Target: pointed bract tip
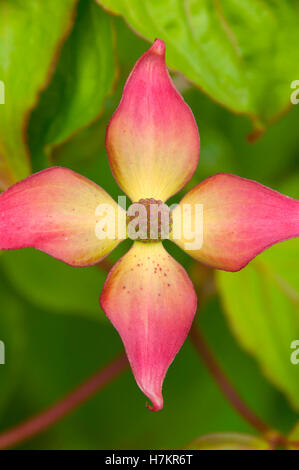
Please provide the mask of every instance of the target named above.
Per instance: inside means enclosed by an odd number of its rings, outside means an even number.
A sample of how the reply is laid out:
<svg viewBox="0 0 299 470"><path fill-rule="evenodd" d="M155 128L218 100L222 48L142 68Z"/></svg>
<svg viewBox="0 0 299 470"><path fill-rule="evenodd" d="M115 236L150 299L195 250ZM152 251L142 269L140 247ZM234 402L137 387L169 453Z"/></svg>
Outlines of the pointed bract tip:
<svg viewBox="0 0 299 470"><path fill-rule="evenodd" d="M149 49L153 52L159 55L163 56L165 55L165 51L166 47L164 42L163 41L159 39L155 39L155 40L151 48Z"/></svg>
<svg viewBox="0 0 299 470"><path fill-rule="evenodd" d="M154 412L162 410L163 408L164 403L163 402L163 397L161 396L149 396L149 394L147 394L148 398L151 400L152 404L152 405L148 402L146 402L146 408L149 410Z"/></svg>
<svg viewBox="0 0 299 470"><path fill-rule="evenodd" d="M146 396L150 401L152 403L146 402L146 408L152 411L159 411L163 408L164 402L162 394L162 388L164 376L153 382L145 377L136 380L138 385L140 389Z"/></svg>

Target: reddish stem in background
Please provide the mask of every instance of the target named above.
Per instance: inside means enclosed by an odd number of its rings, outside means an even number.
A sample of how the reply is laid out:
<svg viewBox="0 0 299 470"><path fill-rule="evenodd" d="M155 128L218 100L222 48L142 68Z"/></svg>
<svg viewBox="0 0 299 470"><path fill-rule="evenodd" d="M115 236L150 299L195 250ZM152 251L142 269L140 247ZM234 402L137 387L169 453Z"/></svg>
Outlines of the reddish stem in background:
<svg viewBox="0 0 299 470"><path fill-rule="evenodd" d="M114 264L109 258L105 258L100 262L96 264L96 267L101 270L106 272L109 273L109 272L112 268Z"/></svg>
<svg viewBox="0 0 299 470"><path fill-rule="evenodd" d="M285 445L285 437L275 430L273 430L265 423L249 408L236 391L218 364L213 354L210 350L204 338L199 330L194 324L191 329L190 334L190 338L194 346L201 356L206 366L214 378L220 389L234 408L243 418L246 421L252 426L268 440L274 448L280 445Z"/></svg>
<svg viewBox="0 0 299 470"><path fill-rule="evenodd" d="M0 449L3 449L14 446L29 439L38 434L46 430L87 400L97 392L102 389L118 376L122 372L128 367L128 362L124 352L99 371L93 375L71 392L50 407L39 414L16 426L0 434Z"/></svg>

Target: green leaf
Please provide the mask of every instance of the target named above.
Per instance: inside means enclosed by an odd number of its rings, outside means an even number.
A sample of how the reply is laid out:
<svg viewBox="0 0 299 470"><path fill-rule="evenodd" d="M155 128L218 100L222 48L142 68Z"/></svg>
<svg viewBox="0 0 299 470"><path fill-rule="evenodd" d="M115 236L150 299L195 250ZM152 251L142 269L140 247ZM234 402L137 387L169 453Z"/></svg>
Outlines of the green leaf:
<svg viewBox="0 0 299 470"><path fill-rule="evenodd" d="M0 185L2 189L25 177L30 173L31 169L25 135L28 117L38 98L39 93L49 79L53 65L63 39L68 32L72 24L76 0L66 0L62 2L27 0L26 3L14 0L0 2L0 79L5 85L5 104L1 105L0 124Z"/></svg>
<svg viewBox="0 0 299 470"><path fill-rule="evenodd" d="M217 272L216 276L226 315L232 330L242 346L255 357L267 378L275 384L287 397L295 409L299 411L298 380L299 366L291 363L291 343L299 338L299 280L298 275L299 239L294 239L275 246L265 252L252 262L243 270L237 273Z"/></svg>
<svg viewBox="0 0 299 470"><path fill-rule="evenodd" d="M10 282L18 292L22 295L29 301L37 306L45 309L49 309L56 313L76 314L90 317L101 321L105 317L99 305L99 296L103 286L107 273L99 267L93 266L82 268L75 268L67 265L41 252L36 251L32 249L26 249L10 252L5 252L1 258L1 263Z"/></svg>
<svg viewBox="0 0 299 470"><path fill-rule="evenodd" d="M193 450L266 450L270 449L270 445L263 439L253 435L237 433L216 433L202 436L197 439L184 448L186 449Z"/></svg>
<svg viewBox="0 0 299 470"><path fill-rule="evenodd" d="M111 16L97 6L93 0L83 0L79 2L77 16L73 31L63 47L57 67L51 83L41 97L40 104L33 114L29 127L32 151L46 146L46 150L49 155L53 147L60 144L81 128L86 126L97 117L102 110L104 99L111 91L116 80L117 70L114 54L114 42Z"/></svg>
<svg viewBox="0 0 299 470"><path fill-rule="evenodd" d="M246 114L251 117L256 128L261 130L276 116L290 106L290 84L299 75L299 55L298 48L291 46L297 42L297 20L299 12L299 2L283 2L276 0L265 2L258 0L228 0L224 2L207 0L146 0L142 2L138 0L98 0L99 3L112 12L122 15L134 30L151 41L158 37L167 43L167 62L171 68L179 71L211 97L234 112Z"/></svg>
<svg viewBox="0 0 299 470"><path fill-rule="evenodd" d="M272 187L281 183L283 177L287 177L289 173L298 174L298 160L299 133L292 131L299 127L299 106L293 106L292 110L282 119L274 123L262 137L253 143L249 143L244 137L250 132L250 124L246 118L229 113L226 109L221 108L193 87L184 93L184 97L191 108L197 121L201 139L201 148L198 169L195 173L193 179L189 184L189 189L199 182L217 172L230 172L244 177L253 179Z"/></svg>

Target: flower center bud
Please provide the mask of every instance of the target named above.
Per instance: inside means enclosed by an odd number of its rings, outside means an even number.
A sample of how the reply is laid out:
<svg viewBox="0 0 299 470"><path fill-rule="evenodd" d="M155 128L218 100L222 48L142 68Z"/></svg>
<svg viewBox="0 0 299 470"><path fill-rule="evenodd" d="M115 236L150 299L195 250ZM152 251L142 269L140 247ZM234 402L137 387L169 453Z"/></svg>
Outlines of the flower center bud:
<svg viewBox="0 0 299 470"><path fill-rule="evenodd" d="M133 240L138 240L144 242L156 242L168 238L171 231L173 222L169 207L161 201L150 198L148 199L141 199L137 202L133 203L128 209L127 214L127 233L129 238Z"/></svg>

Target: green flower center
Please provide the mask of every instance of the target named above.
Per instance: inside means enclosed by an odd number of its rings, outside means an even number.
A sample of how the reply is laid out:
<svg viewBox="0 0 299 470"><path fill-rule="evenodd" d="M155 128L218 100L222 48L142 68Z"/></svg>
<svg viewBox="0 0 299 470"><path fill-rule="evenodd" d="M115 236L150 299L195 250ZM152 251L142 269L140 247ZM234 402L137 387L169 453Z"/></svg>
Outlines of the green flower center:
<svg viewBox="0 0 299 470"><path fill-rule="evenodd" d="M146 199L140 199L137 203L133 203L128 209L127 214L127 233L129 238L133 240L138 240L144 242L157 242L168 238L171 231L173 222L169 207L161 201L151 198Z"/></svg>

